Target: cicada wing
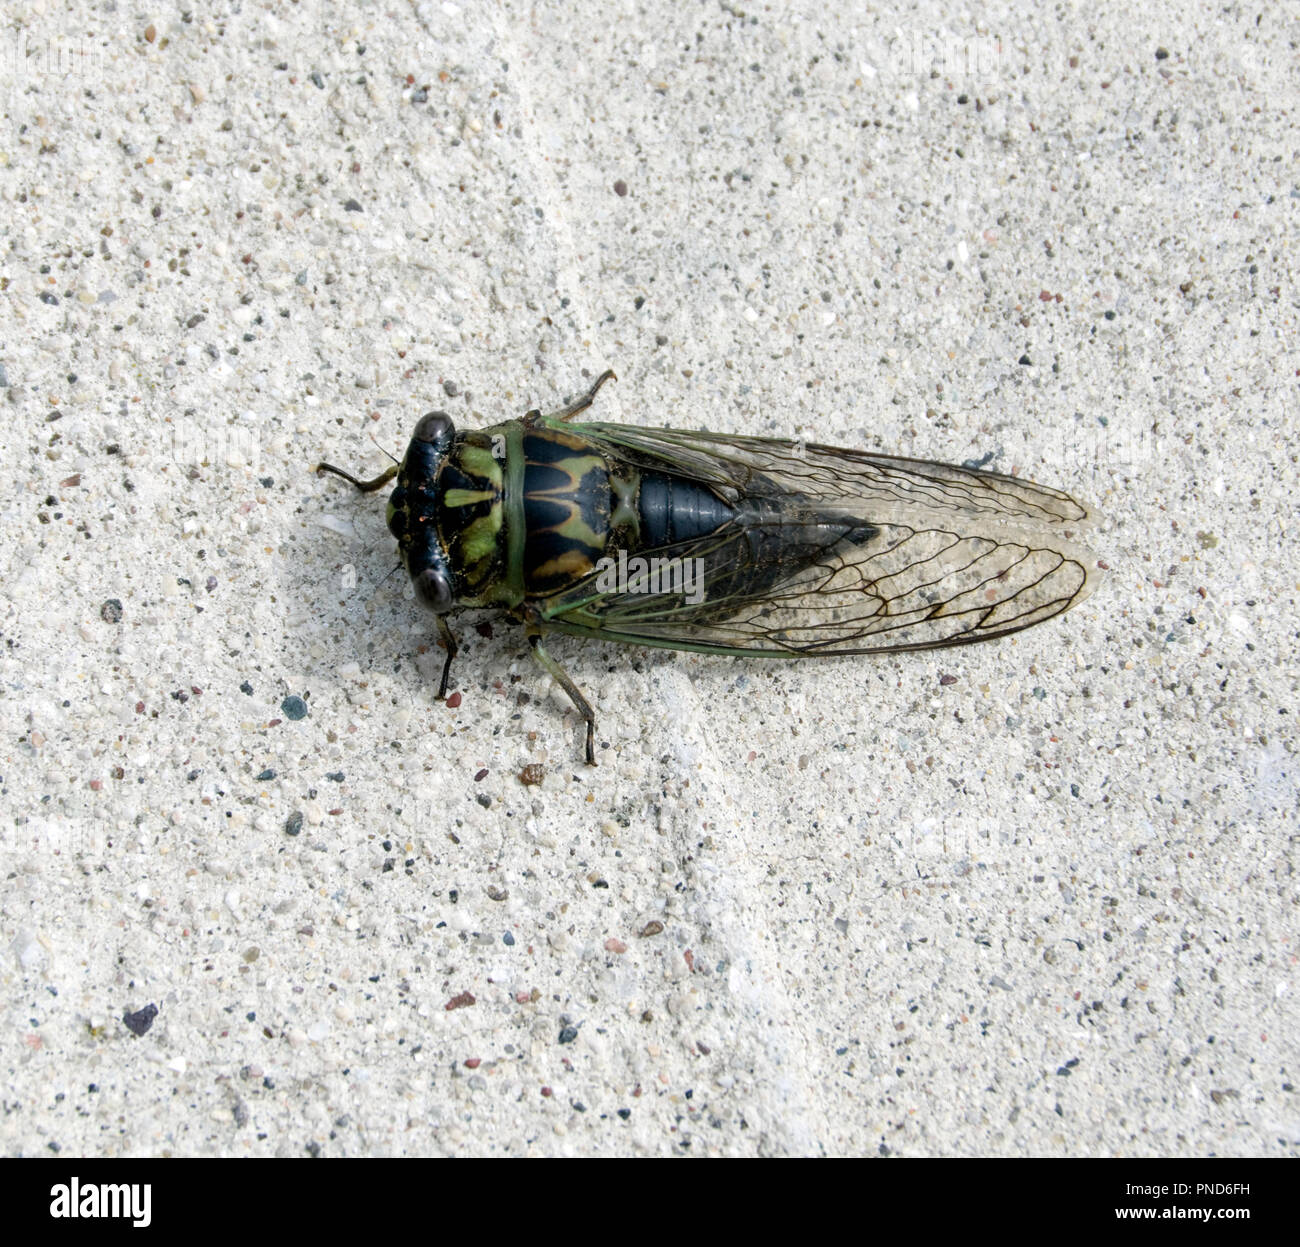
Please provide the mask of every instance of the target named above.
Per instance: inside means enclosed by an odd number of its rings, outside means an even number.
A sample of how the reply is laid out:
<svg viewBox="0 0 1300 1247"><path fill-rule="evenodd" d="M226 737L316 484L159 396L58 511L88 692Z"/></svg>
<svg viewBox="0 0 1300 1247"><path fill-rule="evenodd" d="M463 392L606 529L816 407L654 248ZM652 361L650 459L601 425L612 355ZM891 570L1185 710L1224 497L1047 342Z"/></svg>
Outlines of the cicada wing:
<svg viewBox="0 0 1300 1247"><path fill-rule="evenodd" d="M951 646L1006 635L1065 611L1085 598L1096 584L1095 558L1071 539L1071 528L1084 523L1088 510L1065 493L1014 478L952 466L783 441L595 424L581 426L582 436L599 439L631 462L707 482L726 497L765 500L760 519L732 523L707 536L646 552L666 561L699 561L695 592L602 591L596 574L542 605L542 614L553 629L625 642L735 654L842 655Z"/></svg>
<svg viewBox="0 0 1300 1247"><path fill-rule="evenodd" d="M866 516L875 509L897 503L943 511L956 510L1032 524L1085 526L1091 518L1088 508L1064 492L1015 477L931 461L882 455L794 440L737 436L664 428L645 429L606 422L567 426L573 431L602 442L627 459L684 475L727 491L747 494L767 481L776 481L785 491L812 497L849 513Z"/></svg>
<svg viewBox="0 0 1300 1247"><path fill-rule="evenodd" d="M837 539L817 559L805 561L789 578L760 593L728 592L728 560L745 557L748 545L742 533L663 550L665 558L703 560L702 598L693 604L684 593L597 592L592 578L544 606L543 615L554 628L624 642L734 654L843 655L942 647L1004 636L1065 611L1088 595L1096 583L1092 557L1071 543L1006 532L998 536L963 531L948 519L912 517L911 522L874 524L874 535L863 544Z"/></svg>

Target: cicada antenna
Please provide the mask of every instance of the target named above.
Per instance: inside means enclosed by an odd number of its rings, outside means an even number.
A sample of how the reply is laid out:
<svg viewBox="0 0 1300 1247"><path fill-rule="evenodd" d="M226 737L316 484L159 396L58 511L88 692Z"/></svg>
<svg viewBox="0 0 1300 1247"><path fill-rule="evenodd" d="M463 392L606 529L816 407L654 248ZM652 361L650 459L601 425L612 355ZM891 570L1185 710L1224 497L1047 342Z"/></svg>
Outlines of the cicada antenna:
<svg viewBox="0 0 1300 1247"><path fill-rule="evenodd" d="M400 466L400 461L382 446L378 442L372 432L370 439L377 448L396 465Z"/></svg>

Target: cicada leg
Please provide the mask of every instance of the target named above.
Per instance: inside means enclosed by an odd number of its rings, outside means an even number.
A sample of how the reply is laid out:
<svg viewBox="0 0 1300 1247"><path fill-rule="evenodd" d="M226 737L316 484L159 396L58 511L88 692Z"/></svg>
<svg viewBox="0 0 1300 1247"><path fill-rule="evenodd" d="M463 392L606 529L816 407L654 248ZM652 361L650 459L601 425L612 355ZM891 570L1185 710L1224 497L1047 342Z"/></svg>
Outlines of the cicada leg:
<svg viewBox="0 0 1300 1247"><path fill-rule="evenodd" d="M533 653L545 671L561 685L586 723L586 763L592 766L597 765L594 750L594 713L591 706L581 691L568 674L548 652L543 645L541 635L534 625L529 625L528 638Z"/></svg>
<svg viewBox="0 0 1300 1247"><path fill-rule="evenodd" d="M458 652L458 644L443 615L436 615L439 638L446 651L446 657L443 668L438 696L440 700L445 699L447 694L451 665Z"/></svg>
<svg viewBox="0 0 1300 1247"><path fill-rule="evenodd" d="M618 380L612 369L606 369L595 381L584 395L569 405L552 414L552 418L562 421L567 421L591 406L600 388L609 380ZM535 409L526 412L524 420L531 423L542 417L541 410Z"/></svg>

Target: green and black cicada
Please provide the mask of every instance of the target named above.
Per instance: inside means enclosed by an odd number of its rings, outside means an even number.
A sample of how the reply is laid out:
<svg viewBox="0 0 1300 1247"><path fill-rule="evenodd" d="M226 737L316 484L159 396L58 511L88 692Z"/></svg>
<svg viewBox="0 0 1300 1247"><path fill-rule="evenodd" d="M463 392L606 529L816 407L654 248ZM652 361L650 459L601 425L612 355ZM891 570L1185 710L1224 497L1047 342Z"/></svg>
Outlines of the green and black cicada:
<svg viewBox="0 0 1300 1247"><path fill-rule="evenodd" d="M1059 490L980 470L788 440L574 422L613 373L606 371L581 399L547 416L536 410L485 430L457 431L446 412L430 412L419 421L403 461L368 483L326 463L318 466L369 492L396 478L387 519L418 597L433 612L446 654L439 696L445 696L457 646L446 616L462 608L498 607L524 624L534 654L568 694L586 722L586 761L594 765L594 714L584 695L542 645L545 632L732 656L838 656L936 648L1001 637L1062 613L1086 597L1097 581L1096 560L1071 537L1088 518L1087 508Z"/></svg>

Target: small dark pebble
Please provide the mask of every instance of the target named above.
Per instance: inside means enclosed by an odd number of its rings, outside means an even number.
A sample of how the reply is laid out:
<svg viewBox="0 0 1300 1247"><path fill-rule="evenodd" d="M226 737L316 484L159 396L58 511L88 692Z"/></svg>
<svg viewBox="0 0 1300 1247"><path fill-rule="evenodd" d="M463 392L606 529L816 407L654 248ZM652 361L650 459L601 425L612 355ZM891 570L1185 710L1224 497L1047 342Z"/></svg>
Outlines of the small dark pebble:
<svg viewBox="0 0 1300 1247"><path fill-rule="evenodd" d="M628 193L628 188L626 183L620 179L613 182L613 189L616 195L620 197L625 197Z"/></svg>
<svg viewBox="0 0 1300 1247"><path fill-rule="evenodd" d="M565 1026L559 1034L558 1041L561 1044L570 1044L577 1038L578 1032L577 1028L572 1026Z"/></svg>
<svg viewBox="0 0 1300 1247"><path fill-rule="evenodd" d="M155 1004L151 1003L136 1012L127 1011L123 1016L123 1023L132 1033L138 1037L145 1035L151 1027L158 1013L158 1009Z"/></svg>
<svg viewBox="0 0 1300 1247"><path fill-rule="evenodd" d="M1164 47L1157 47L1155 54L1155 58L1158 60L1163 60L1169 58L1169 53Z"/></svg>
<svg viewBox="0 0 1300 1247"><path fill-rule="evenodd" d="M243 681L239 687L241 692L242 692L246 695L252 695L254 691L253 686L247 681Z"/></svg>
<svg viewBox="0 0 1300 1247"><path fill-rule="evenodd" d="M493 639L494 634L491 623L486 621L475 624L475 631L482 637L486 639Z"/></svg>
<svg viewBox="0 0 1300 1247"><path fill-rule="evenodd" d="M121 601L117 599L107 599L100 608L101 619L110 623L119 623L122 618L123 610Z"/></svg>
<svg viewBox="0 0 1300 1247"><path fill-rule="evenodd" d="M256 778L258 782L265 782L275 779L277 773L274 769L268 768L260 772Z"/></svg>
<svg viewBox="0 0 1300 1247"><path fill-rule="evenodd" d="M474 779L475 782L481 782L489 773L488 768L482 768L475 774Z"/></svg>
<svg viewBox="0 0 1300 1247"><path fill-rule="evenodd" d="M515 938L511 932L508 931L503 934L503 943L508 946L515 946Z"/></svg>
<svg viewBox="0 0 1300 1247"><path fill-rule="evenodd" d="M286 834L292 836L299 836L303 823L304 817L301 811L294 811L286 821L284 829Z"/></svg>
<svg viewBox="0 0 1300 1247"><path fill-rule="evenodd" d="M475 800L482 808L487 809L491 808L492 798L487 794L480 793L476 795Z"/></svg>
<svg viewBox="0 0 1300 1247"><path fill-rule="evenodd" d="M309 709L303 699L296 695L290 695L284 699L281 705L281 709L285 716L292 721L297 721L306 717Z"/></svg>
<svg viewBox="0 0 1300 1247"><path fill-rule="evenodd" d="M957 677L950 674L941 675L939 682L941 686L948 686L957 683Z"/></svg>
<svg viewBox="0 0 1300 1247"><path fill-rule="evenodd" d="M625 1121L631 1118L631 1110L627 1108L621 1108L617 1110L618 1116Z"/></svg>
<svg viewBox="0 0 1300 1247"><path fill-rule="evenodd" d="M445 393L450 397L456 397L459 392L458 387L454 381L450 380L444 380L442 384Z"/></svg>
<svg viewBox="0 0 1300 1247"><path fill-rule="evenodd" d="M520 782L526 786L535 786L541 784L545 773L544 768L541 764L533 763L523 767L519 775Z"/></svg>
<svg viewBox="0 0 1300 1247"><path fill-rule="evenodd" d="M314 71L309 76L311 82L319 89L324 89L324 81L322 76L318 71Z"/></svg>
<svg viewBox="0 0 1300 1247"><path fill-rule="evenodd" d="M334 782L340 783L344 781L345 775L344 771L338 771L334 772L326 773L326 778Z"/></svg>
<svg viewBox="0 0 1300 1247"><path fill-rule="evenodd" d="M355 198L350 198L344 202L343 206L346 212L363 212L362 206Z"/></svg>
<svg viewBox="0 0 1300 1247"><path fill-rule="evenodd" d="M476 1003L476 999L470 992L466 991L455 996L448 1001L444 1007L445 1011L452 1011L460 1008L472 1006Z"/></svg>
<svg viewBox="0 0 1300 1247"><path fill-rule="evenodd" d="M1023 366L1031 366L1032 362L1028 354L1022 354L1018 361L1019 364Z"/></svg>
<svg viewBox="0 0 1300 1247"><path fill-rule="evenodd" d="M47 291L40 292L40 300L50 306L57 306L59 302L58 297Z"/></svg>

